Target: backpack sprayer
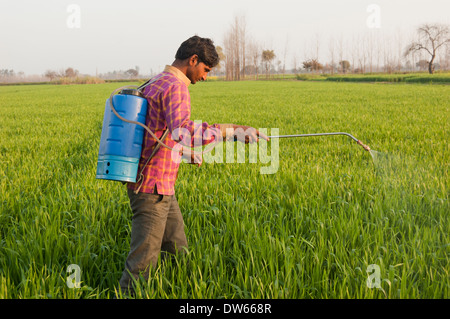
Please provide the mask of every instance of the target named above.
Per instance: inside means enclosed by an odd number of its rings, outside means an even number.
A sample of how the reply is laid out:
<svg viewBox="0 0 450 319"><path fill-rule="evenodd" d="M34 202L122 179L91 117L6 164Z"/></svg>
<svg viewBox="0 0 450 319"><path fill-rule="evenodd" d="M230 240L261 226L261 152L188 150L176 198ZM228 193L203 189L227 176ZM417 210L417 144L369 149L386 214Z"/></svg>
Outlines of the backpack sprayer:
<svg viewBox="0 0 450 319"><path fill-rule="evenodd" d="M155 137L154 133L149 130L145 123L148 105L146 98L142 94L141 89L149 84L149 81L140 87L134 86L125 86L114 90L106 101L98 156L96 178L101 179L112 180L124 182L136 182L144 135L144 129L146 129Z"/></svg>
<svg viewBox="0 0 450 319"><path fill-rule="evenodd" d="M156 81L158 77L156 77L139 86L125 86L114 90L106 101L102 130L100 141L97 165L96 178L110 180L135 183L138 176L139 159L141 155L145 129L158 143L144 165L139 175L139 179L143 178L142 171L160 147L162 146L182 154L185 149L191 149L186 147L176 150L163 142L169 132L167 128L160 138L145 125L148 104L147 100L142 93L142 89ZM209 150L203 150L202 154L210 151L214 148L210 146Z"/></svg>
<svg viewBox="0 0 450 319"><path fill-rule="evenodd" d="M97 165L96 178L110 180L135 183L138 176L139 161L141 154L145 129L158 143L139 174L139 179L143 178L142 170L161 146L174 150L163 142L168 133L167 129L160 138L145 125L148 103L141 90L155 81L159 77L156 77L139 86L125 86L114 90L106 101ZM269 136L269 138L285 138L318 136L339 135L345 135L350 137L367 151L370 151L370 148L352 135L344 132L334 132L332 133L322 133L289 135ZM208 151L213 150L214 144ZM207 152L205 149L202 154ZM177 150L179 153L183 150Z"/></svg>

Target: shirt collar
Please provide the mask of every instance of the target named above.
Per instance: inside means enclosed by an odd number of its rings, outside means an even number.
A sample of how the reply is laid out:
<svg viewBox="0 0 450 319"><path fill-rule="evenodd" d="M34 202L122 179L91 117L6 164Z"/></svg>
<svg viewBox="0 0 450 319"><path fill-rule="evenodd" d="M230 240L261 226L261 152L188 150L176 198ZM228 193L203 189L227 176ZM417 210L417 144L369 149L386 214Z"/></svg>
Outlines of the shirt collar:
<svg viewBox="0 0 450 319"><path fill-rule="evenodd" d="M170 73L174 75L180 80L187 86L188 86L192 83L191 82L189 79L182 71L175 67L170 65L166 65L164 71Z"/></svg>

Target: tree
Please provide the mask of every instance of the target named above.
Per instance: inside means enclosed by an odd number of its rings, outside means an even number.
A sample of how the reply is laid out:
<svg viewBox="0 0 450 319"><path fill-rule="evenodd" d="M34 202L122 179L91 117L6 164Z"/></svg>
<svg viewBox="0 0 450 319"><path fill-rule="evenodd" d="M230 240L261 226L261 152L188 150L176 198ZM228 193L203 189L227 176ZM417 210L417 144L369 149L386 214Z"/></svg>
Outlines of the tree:
<svg viewBox="0 0 450 319"><path fill-rule="evenodd" d="M293 59L292 57L293 68L292 72L296 74L297 74L298 62L297 62L298 60L296 55L294 53Z"/></svg>
<svg viewBox="0 0 450 319"><path fill-rule="evenodd" d="M286 36L286 40L284 49L283 54L282 70L283 76L284 77L286 70L286 57L288 52L289 38L290 37Z"/></svg>
<svg viewBox="0 0 450 319"><path fill-rule="evenodd" d="M269 76L269 72L271 68L271 63L274 58L275 58L275 54L273 50L263 50L261 57L262 61L264 62L266 71L266 74L267 78Z"/></svg>
<svg viewBox="0 0 450 319"><path fill-rule="evenodd" d="M240 80L241 76L244 72L246 61L246 25L245 16L240 17L236 16L230 28L225 34L224 38L225 56L225 64L226 80Z"/></svg>
<svg viewBox="0 0 450 319"><path fill-rule="evenodd" d="M427 52L430 56L430 60L428 62L428 70L431 75L434 71L434 66L433 64L436 57L437 52L441 47L446 46L450 43L450 33L449 26L442 24L424 24L417 29L418 36L417 40L412 42L406 49L404 53L405 57L415 52L419 51L423 51Z"/></svg>
<svg viewBox="0 0 450 319"><path fill-rule="evenodd" d="M240 19L239 23L240 29L239 28L240 51L241 57L240 59L242 64L240 70L242 77L245 78L246 62L247 57L246 54L246 42L247 38L246 31L246 20L245 16L241 16Z"/></svg>
<svg viewBox="0 0 450 319"><path fill-rule="evenodd" d="M1 69L0 72L0 77L5 77L5 78L9 77L13 77L15 74L14 70L12 68L11 70L5 69Z"/></svg>
<svg viewBox="0 0 450 319"><path fill-rule="evenodd" d="M323 69L323 65L320 63L315 59L311 59L303 62L303 66L306 70L311 71L315 71L315 72L319 71Z"/></svg>
<svg viewBox="0 0 450 319"><path fill-rule="evenodd" d="M429 62L426 60L422 60L424 59L420 60L416 63L416 67L417 67L421 70L426 70L429 66Z"/></svg>
<svg viewBox="0 0 450 319"><path fill-rule="evenodd" d="M254 40L249 43L249 47L248 49L250 57L250 61L251 61L255 76L255 81L258 77L258 67L260 56L260 48L256 41Z"/></svg>
<svg viewBox="0 0 450 319"><path fill-rule="evenodd" d="M344 69L341 63L343 60L344 54L344 40L342 34L338 39L337 45L338 44L337 48L338 50L338 60L341 61L340 63L339 61L339 65L341 65L341 69L343 73L344 71Z"/></svg>
<svg viewBox="0 0 450 319"><path fill-rule="evenodd" d="M64 73L65 77L72 78L76 77L78 74L79 73L78 70L74 70L74 69L70 67L66 69Z"/></svg>
<svg viewBox="0 0 450 319"><path fill-rule="evenodd" d="M334 39L332 38L330 38L329 43L329 47L328 45L329 51L331 61L330 70L332 75L334 73L335 55Z"/></svg>
<svg viewBox="0 0 450 319"><path fill-rule="evenodd" d="M129 78L137 78L138 74L139 74L138 71L139 70L133 69L129 69L125 72L126 74Z"/></svg>
<svg viewBox="0 0 450 319"><path fill-rule="evenodd" d="M58 75L56 71L51 70L47 70L44 75L46 77L50 79L50 81L51 81L56 78L58 77Z"/></svg>
<svg viewBox="0 0 450 319"><path fill-rule="evenodd" d="M345 73L350 69L350 65L349 61L345 60L343 60L339 62L339 64L341 67L343 73Z"/></svg>

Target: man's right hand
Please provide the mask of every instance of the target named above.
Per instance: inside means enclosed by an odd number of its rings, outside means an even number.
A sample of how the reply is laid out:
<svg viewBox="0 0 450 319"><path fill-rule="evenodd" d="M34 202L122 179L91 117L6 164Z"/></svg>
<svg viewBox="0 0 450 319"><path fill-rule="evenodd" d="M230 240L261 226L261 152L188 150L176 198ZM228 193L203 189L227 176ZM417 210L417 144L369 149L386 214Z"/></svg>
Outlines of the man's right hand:
<svg viewBox="0 0 450 319"><path fill-rule="evenodd" d="M239 125L229 124L220 124L222 135L225 140L230 140L239 141L245 144L258 142L259 138L261 138L267 141L270 139L266 135L260 132L254 128L250 126Z"/></svg>

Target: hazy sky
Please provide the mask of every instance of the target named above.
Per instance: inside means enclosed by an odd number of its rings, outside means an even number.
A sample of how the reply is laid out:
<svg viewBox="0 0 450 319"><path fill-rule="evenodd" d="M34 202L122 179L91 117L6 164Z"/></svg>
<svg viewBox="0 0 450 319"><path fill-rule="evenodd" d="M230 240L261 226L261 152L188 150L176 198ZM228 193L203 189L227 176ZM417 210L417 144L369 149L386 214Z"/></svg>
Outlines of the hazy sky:
<svg viewBox="0 0 450 319"><path fill-rule="evenodd" d="M213 39L216 45L222 45L224 35L236 15L245 15L248 34L280 56L288 43L288 62L295 53L299 58L315 38L327 45L330 37L352 37L372 32L388 35L397 33L407 37L411 36L418 25L425 22L449 23L450 0L317 0L313 1L285 0L135 0L120 1L116 0L0 0L0 69L10 69L27 74L42 74L49 69L58 70L72 67L86 74L104 73L115 70L125 70L139 66L141 73L146 74L159 71L165 65L173 62L175 52L182 41L195 34Z"/></svg>

